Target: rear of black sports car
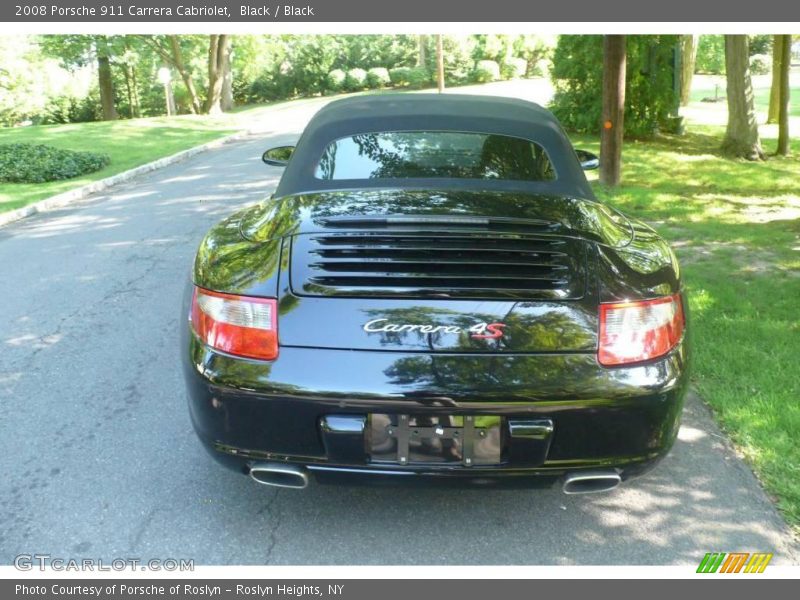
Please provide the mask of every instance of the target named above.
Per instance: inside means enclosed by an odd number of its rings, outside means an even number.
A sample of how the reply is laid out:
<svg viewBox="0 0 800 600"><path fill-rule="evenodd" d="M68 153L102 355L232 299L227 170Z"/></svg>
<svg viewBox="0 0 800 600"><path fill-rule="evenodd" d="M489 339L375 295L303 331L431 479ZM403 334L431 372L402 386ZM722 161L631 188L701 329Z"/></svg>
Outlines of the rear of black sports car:
<svg viewBox="0 0 800 600"><path fill-rule="evenodd" d="M265 484L304 488L311 474L322 480L397 481L540 485L560 480L568 493L604 491L649 469L670 450L677 434L687 379L686 313L679 270L673 252L651 229L590 198L538 190L458 186L343 186L285 194L233 215L209 231L198 252L184 307L185 363L192 421L202 442L217 459Z"/></svg>

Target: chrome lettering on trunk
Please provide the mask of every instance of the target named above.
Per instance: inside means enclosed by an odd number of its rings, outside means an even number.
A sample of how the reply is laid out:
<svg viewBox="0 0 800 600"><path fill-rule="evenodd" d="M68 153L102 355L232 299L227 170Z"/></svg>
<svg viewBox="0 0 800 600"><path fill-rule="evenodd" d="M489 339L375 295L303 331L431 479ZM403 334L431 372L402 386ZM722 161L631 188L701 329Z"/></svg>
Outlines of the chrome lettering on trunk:
<svg viewBox="0 0 800 600"><path fill-rule="evenodd" d="M466 329L456 325L406 324L391 323L387 318L378 318L363 324L363 330L368 333L390 333L415 332L427 334L442 333L454 334L467 333L474 339L497 339L503 336L504 323L492 323L480 322Z"/></svg>

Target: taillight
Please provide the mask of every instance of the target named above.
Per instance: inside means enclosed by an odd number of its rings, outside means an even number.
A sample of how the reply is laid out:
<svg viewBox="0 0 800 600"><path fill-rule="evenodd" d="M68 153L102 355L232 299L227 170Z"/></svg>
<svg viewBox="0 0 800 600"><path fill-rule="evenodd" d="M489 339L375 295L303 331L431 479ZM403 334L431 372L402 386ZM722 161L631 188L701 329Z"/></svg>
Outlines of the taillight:
<svg viewBox="0 0 800 600"><path fill-rule="evenodd" d="M600 304L600 329L598 359L601 364L609 366L640 362L659 357L667 353L680 341L685 325L682 303L680 294L644 301Z"/></svg>
<svg viewBox="0 0 800 600"><path fill-rule="evenodd" d="M278 357L277 307L275 299L260 298L219 293L195 287L191 309L191 321L194 331L204 343L213 348L233 355L263 360L274 360Z"/></svg>

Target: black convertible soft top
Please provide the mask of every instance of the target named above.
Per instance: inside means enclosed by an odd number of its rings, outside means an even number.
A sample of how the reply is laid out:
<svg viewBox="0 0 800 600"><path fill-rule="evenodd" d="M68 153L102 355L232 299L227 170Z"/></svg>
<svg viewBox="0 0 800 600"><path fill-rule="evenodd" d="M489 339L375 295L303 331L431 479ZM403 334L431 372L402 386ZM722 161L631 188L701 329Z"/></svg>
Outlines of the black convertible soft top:
<svg viewBox="0 0 800 600"><path fill-rule="evenodd" d="M319 191L372 188L502 190L543 194L555 194L580 198L595 199L571 144L557 120L549 111L534 103L513 98L475 95L403 93L359 96L333 101L317 112L305 129L276 191L277 197ZM487 133L522 138L538 143L547 151L558 177L553 181L534 182L527 181L432 178L333 180L322 180L315 177L315 170L324 151L333 141L357 134L384 132L391 131L447 131Z"/></svg>

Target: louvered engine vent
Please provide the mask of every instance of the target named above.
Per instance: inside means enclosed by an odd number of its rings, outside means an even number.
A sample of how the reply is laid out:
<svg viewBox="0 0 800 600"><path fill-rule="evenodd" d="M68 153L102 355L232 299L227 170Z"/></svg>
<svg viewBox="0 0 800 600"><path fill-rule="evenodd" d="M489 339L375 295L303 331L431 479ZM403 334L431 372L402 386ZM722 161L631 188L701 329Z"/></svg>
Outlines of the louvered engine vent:
<svg viewBox="0 0 800 600"><path fill-rule="evenodd" d="M426 231L361 231L303 234L292 237L291 283L294 294L310 296L423 297L491 299L504 298L527 299L551 298L556 299L577 298L583 294L585 254L583 243L579 240L503 232Z"/></svg>

